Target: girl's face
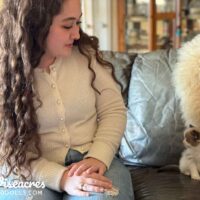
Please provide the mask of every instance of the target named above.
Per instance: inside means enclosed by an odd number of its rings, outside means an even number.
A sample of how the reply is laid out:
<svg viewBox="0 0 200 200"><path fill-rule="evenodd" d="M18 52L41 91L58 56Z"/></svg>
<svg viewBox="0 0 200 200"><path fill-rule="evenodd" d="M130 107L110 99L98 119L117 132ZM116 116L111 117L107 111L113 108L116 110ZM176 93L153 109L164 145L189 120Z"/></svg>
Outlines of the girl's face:
<svg viewBox="0 0 200 200"><path fill-rule="evenodd" d="M79 26L81 22L80 23L81 13L81 5L80 0L64 0L63 3L60 13L53 18L53 21L48 34L46 42L45 54L53 58L58 57L69 56L72 50L73 45L74 41L79 39L80 37L79 31L80 27Z"/></svg>

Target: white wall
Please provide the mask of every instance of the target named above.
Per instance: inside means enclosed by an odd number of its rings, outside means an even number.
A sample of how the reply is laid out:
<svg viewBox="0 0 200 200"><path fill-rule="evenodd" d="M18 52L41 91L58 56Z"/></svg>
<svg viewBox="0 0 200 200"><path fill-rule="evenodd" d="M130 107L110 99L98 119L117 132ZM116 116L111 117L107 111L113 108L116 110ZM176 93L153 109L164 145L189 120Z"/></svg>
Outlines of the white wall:
<svg viewBox="0 0 200 200"><path fill-rule="evenodd" d="M93 0L82 0L82 9L83 13L82 20L82 27L85 32L87 32L87 34L92 35L94 34L93 19L93 8L92 10L93 4Z"/></svg>
<svg viewBox="0 0 200 200"><path fill-rule="evenodd" d="M82 27L84 31L90 35L94 35L98 37L99 39L100 45L100 49L103 50L116 50L118 49L117 34L117 1L115 0L82 0L83 6L83 22Z"/></svg>
<svg viewBox="0 0 200 200"><path fill-rule="evenodd" d="M93 8L94 26L94 35L96 35L100 40L100 49L104 50L108 50L111 49L111 11L112 13L111 6L111 1L105 0L93 0L96 2L93 4Z"/></svg>
<svg viewBox="0 0 200 200"><path fill-rule="evenodd" d="M4 1L0 0L0 10L2 6L2 2Z"/></svg>

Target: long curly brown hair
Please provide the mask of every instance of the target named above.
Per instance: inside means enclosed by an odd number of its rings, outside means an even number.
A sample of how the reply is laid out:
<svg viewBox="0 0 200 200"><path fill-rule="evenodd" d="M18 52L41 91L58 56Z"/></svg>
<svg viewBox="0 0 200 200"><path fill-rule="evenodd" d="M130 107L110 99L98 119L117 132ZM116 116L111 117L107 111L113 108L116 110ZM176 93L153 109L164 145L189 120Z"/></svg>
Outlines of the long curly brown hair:
<svg viewBox="0 0 200 200"><path fill-rule="evenodd" d="M28 177L23 174L23 170L27 168L30 173L30 163L34 160L38 159L41 155L40 146L40 138L38 134L38 125L36 113L36 108L34 108L33 99L36 96L34 91L33 82L33 71L38 65L45 50L44 45L54 16L59 13L64 0L4 0L4 5L0 15L0 69L1 113L0 152L2 165L6 167L7 170L4 176L9 176L12 172L18 175L25 180ZM80 29L80 39L75 42L82 54L88 58L88 67L93 74L93 78L91 85L95 91L99 93L99 91L95 88L93 83L96 76L94 71L92 70L91 63L92 58L91 53L88 49L93 49L95 53L97 61L104 66L108 66L112 68L111 64L103 60L98 48L98 39L95 37L90 37ZM28 158L27 153L31 146L34 153L35 157ZM113 76L114 78L114 73L112 69Z"/></svg>

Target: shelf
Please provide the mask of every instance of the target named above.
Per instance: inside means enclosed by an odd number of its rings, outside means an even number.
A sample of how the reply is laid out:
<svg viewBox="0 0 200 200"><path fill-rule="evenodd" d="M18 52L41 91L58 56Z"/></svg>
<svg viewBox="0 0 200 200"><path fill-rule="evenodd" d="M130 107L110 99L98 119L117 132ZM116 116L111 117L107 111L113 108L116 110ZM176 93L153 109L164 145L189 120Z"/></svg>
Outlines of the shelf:
<svg viewBox="0 0 200 200"><path fill-rule="evenodd" d="M120 7L119 5L119 9L123 15L117 17L120 19L119 25L120 27L119 35L119 39L120 50L125 51L146 51L146 48L149 52L158 48L165 48L171 46L175 48L179 48L183 42L191 38L195 35L200 32L200 1L178 0L165 0L165 5L166 7L156 4L156 0L150 0L146 4L139 5L140 0L135 4L132 2L137 2L130 0L117 0L122 3ZM190 14L186 16L186 8L191 10L187 11ZM191 5L186 7L186 2L191 3ZM127 2L131 5L126 4Z"/></svg>
<svg viewBox="0 0 200 200"><path fill-rule="evenodd" d="M174 12L164 12L162 13L157 13L155 17L156 17L157 20L174 20L176 17L176 13Z"/></svg>

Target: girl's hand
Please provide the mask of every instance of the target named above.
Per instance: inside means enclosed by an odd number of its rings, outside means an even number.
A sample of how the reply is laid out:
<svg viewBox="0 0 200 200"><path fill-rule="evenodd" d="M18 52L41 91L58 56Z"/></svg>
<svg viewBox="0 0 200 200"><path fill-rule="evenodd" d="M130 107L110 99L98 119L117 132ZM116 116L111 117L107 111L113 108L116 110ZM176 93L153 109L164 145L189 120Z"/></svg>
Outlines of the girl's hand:
<svg viewBox="0 0 200 200"><path fill-rule="evenodd" d="M61 189L66 192L70 195L81 196L89 196L90 192L104 192L106 188L107 189L108 189L112 188L112 184L110 180L108 178L96 173L90 174L84 173L83 175L79 176L75 176L75 175L71 177L68 176L68 171L65 171L61 180Z"/></svg>
<svg viewBox="0 0 200 200"><path fill-rule="evenodd" d="M105 164L99 160L98 160L94 158L86 158L79 162L71 164L71 165L67 167L68 171L68 176L70 176L70 177L74 175L77 176L81 175L82 173L86 173L90 174L94 173L94 172L99 174L102 175L105 173L106 169L107 168Z"/></svg>

